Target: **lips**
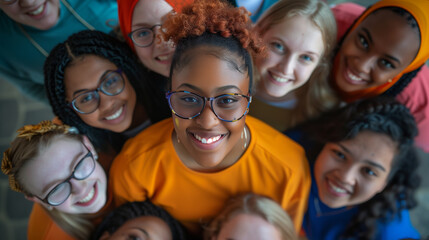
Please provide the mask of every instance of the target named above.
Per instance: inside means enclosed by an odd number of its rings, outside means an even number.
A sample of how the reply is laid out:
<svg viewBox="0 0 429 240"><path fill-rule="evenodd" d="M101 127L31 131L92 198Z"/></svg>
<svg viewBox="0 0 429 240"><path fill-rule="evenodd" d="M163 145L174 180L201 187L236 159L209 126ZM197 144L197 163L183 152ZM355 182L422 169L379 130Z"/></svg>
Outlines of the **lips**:
<svg viewBox="0 0 429 240"><path fill-rule="evenodd" d="M46 6L46 2L45 2L35 9L31 11L28 11L27 14L28 15L34 18L40 18L44 14Z"/></svg>
<svg viewBox="0 0 429 240"><path fill-rule="evenodd" d="M98 189L97 184L94 184L93 186L86 196L75 204L80 206L84 206L83 207L89 206L97 199L98 193Z"/></svg>
<svg viewBox="0 0 429 240"><path fill-rule="evenodd" d="M330 179L326 179L326 183L328 191L333 195L339 197L341 197L346 196L351 194L352 192L347 189L347 188L336 182Z"/></svg>
<svg viewBox="0 0 429 240"><path fill-rule="evenodd" d="M191 140L191 141L198 149L205 150L212 150L216 148L220 145L227 135L228 134L221 134L202 132L188 132L188 135Z"/></svg>
<svg viewBox="0 0 429 240"><path fill-rule="evenodd" d="M279 86L283 86L291 82L293 82L293 79L276 74L269 71L268 72L270 82Z"/></svg>
<svg viewBox="0 0 429 240"><path fill-rule="evenodd" d="M165 53L167 54L163 54L159 55L156 57L155 58L157 61L163 64L170 64L172 59L172 55L174 54L171 53Z"/></svg>
<svg viewBox="0 0 429 240"><path fill-rule="evenodd" d="M122 113L124 108L122 105L116 112L109 116L105 117L105 119L110 120L114 120L121 116Z"/></svg>

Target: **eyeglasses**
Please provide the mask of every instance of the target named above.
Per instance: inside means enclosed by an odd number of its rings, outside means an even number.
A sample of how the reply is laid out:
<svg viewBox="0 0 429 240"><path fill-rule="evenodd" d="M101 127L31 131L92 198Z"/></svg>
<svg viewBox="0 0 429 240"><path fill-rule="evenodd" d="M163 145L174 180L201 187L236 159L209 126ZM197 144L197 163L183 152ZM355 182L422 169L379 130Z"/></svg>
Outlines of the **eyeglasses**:
<svg viewBox="0 0 429 240"><path fill-rule="evenodd" d="M166 96L171 110L177 116L184 119L192 119L200 115L203 111L206 105L206 102L210 101L210 105L213 112L220 120L227 122L234 122L239 120L248 113L252 97L234 93L223 94L218 96L209 98L187 91L174 91L172 92L167 92Z"/></svg>
<svg viewBox="0 0 429 240"><path fill-rule="evenodd" d="M106 95L110 96L114 96L119 94L124 90L125 82L123 78L121 69L116 69L118 70L108 72L104 75L100 84L97 89L84 92L74 98L70 104L73 108L75 110L80 113L84 114L88 114L93 112L99 107L100 101L99 90Z"/></svg>
<svg viewBox="0 0 429 240"><path fill-rule="evenodd" d="M156 24L149 28L140 28L131 32L128 35L134 43L135 44L140 47L149 47L153 42L155 38L156 34L154 31L154 28L159 26L160 28L161 24Z"/></svg>
<svg viewBox="0 0 429 240"><path fill-rule="evenodd" d="M95 165L95 160L90 150L85 146L88 152L79 162L76 166L71 175L65 180L61 183L54 187L47 195L44 199L38 198L44 202L52 206L56 206L60 205L66 201L71 194L72 188L70 181L73 178L79 180L83 180L87 178L92 174L95 169L96 163Z"/></svg>
<svg viewBox="0 0 429 240"><path fill-rule="evenodd" d="M2 4L9 5L14 3L18 0L0 0L1 5Z"/></svg>

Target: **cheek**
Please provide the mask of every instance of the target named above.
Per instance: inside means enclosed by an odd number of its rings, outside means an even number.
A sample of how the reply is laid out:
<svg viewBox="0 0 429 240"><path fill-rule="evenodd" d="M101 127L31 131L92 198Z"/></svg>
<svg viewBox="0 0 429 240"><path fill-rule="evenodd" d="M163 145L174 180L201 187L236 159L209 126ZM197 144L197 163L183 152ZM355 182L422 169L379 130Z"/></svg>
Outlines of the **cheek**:
<svg viewBox="0 0 429 240"><path fill-rule="evenodd" d="M144 65L148 65L146 64L151 61L152 57L151 57L153 46L153 44L149 47L144 48L134 45L136 52L139 58Z"/></svg>

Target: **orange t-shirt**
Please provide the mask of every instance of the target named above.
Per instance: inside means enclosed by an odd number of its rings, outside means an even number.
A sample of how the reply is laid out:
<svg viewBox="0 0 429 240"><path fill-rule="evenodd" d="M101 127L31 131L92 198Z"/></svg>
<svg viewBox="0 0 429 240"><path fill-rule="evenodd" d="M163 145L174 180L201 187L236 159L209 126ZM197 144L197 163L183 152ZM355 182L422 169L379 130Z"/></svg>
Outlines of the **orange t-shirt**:
<svg viewBox="0 0 429 240"><path fill-rule="evenodd" d="M238 194L251 192L269 197L280 204L290 215L298 232L301 227L304 213L306 209L308 196L311 182L309 166L302 147L284 135L257 119L247 116L246 123L251 134L251 138L248 148L241 158L234 164L226 169L213 173L196 172L186 167L179 158L175 151L171 138L174 129L172 119L167 119L152 126L126 142L121 152L114 161L110 170L109 183L113 193L114 202L117 207L127 201L142 201L149 198L153 203L162 207L178 220L193 233L201 232L201 225L205 224L221 210L226 200Z"/></svg>

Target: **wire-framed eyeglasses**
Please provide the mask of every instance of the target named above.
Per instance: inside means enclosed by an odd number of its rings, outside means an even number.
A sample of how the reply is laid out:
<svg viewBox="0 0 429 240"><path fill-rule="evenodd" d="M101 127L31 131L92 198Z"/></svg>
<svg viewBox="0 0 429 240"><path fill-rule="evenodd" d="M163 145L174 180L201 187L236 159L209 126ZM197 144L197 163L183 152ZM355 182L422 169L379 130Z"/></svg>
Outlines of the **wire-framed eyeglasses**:
<svg viewBox="0 0 429 240"><path fill-rule="evenodd" d="M156 34L154 30L156 27L160 27L163 25L159 24L156 24L149 28L146 27L137 29L128 34L128 35L134 43L135 44L140 47L149 47L153 42L156 36Z"/></svg>
<svg viewBox="0 0 429 240"><path fill-rule="evenodd" d="M234 122L239 120L248 113L252 97L236 93L230 93L224 94L214 97L207 98L188 91L174 91L170 92L167 92L166 96L171 110L177 116L184 119L192 119L200 115L203 111L206 105L206 102L210 102L210 106L214 114L221 120L227 122Z"/></svg>
<svg viewBox="0 0 429 240"><path fill-rule="evenodd" d="M52 206L56 206L60 205L66 201L71 194L72 190L72 186L70 182L72 178L79 180L83 180L87 178L94 172L96 165L95 160L90 150L85 146L88 152L78 163L69 177L59 184L54 187L46 196L44 199L35 196L44 202Z"/></svg>
<svg viewBox="0 0 429 240"><path fill-rule="evenodd" d="M122 75L122 69L118 69L116 70L111 70L107 72L103 76L101 81L97 89L93 90L86 91L80 94L73 99L70 104L73 109L82 114L88 114L93 112L99 107L100 101L99 90L106 95L110 96L114 96L120 94L123 90L125 86L125 81Z"/></svg>

